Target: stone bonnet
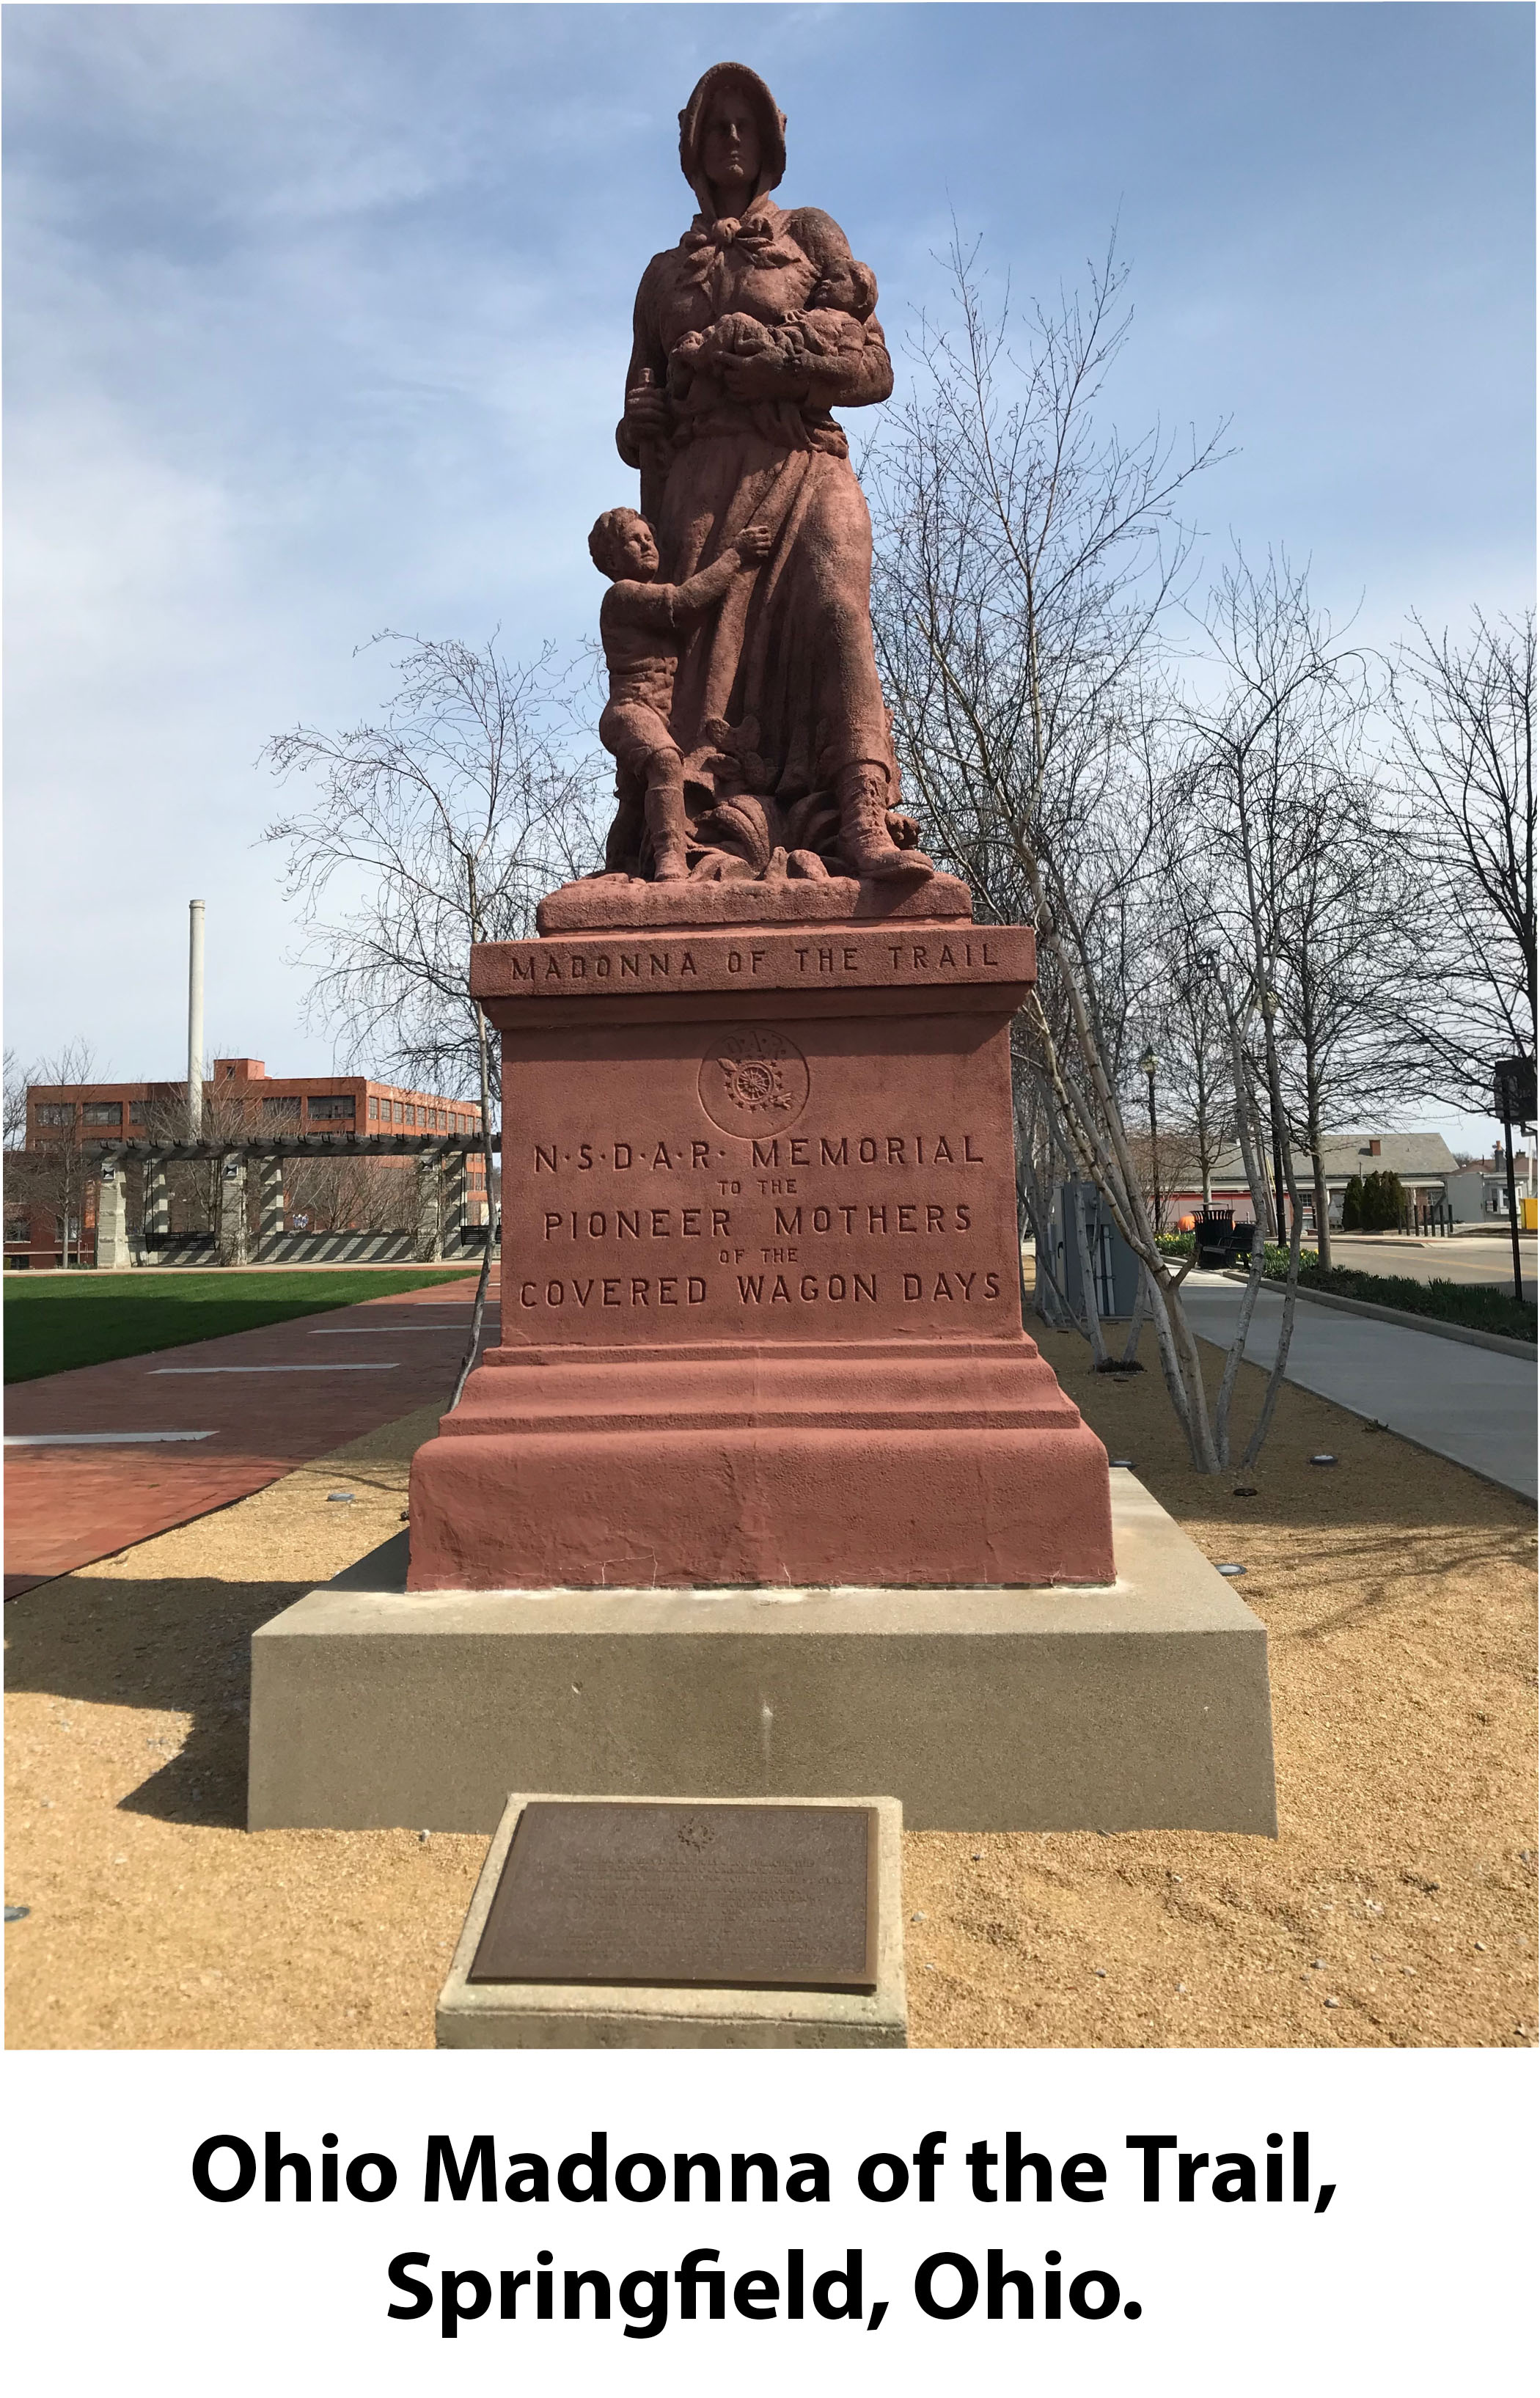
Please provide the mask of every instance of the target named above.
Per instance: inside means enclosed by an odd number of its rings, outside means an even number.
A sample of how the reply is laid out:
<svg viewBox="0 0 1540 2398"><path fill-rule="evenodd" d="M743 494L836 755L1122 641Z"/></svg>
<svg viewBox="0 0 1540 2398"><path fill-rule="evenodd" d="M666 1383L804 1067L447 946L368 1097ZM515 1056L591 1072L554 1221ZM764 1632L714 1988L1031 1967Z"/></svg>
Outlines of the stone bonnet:
<svg viewBox="0 0 1540 2398"><path fill-rule="evenodd" d="M730 61L715 63L701 76L679 117L681 167L709 222L718 214L702 164L703 139L709 103L723 85L735 85L742 88L753 104L761 142L761 170L753 196L756 200L779 185L786 168L785 119L762 78L747 67Z"/></svg>

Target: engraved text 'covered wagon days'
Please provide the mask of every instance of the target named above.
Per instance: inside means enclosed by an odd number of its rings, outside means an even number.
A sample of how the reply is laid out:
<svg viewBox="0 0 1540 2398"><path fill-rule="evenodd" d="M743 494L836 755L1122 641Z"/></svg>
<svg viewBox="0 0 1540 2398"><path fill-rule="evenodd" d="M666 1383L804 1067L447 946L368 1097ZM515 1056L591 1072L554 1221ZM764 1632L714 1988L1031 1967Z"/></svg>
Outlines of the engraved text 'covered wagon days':
<svg viewBox="0 0 1540 2398"><path fill-rule="evenodd" d="M738 1273L733 1277L737 1303L746 1307L820 1303L877 1303L900 1297L906 1304L992 1302L1001 1298L1001 1278L996 1272L950 1270L945 1273L905 1273L900 1276L871 1273ZM573 1276L547 1279L526 1278L517 1286L519 1306L523 1310L576 1308L580 1313L609 1308L665 1308L705 1305L711 1291L708 1277L692 1275Z"/></svg>

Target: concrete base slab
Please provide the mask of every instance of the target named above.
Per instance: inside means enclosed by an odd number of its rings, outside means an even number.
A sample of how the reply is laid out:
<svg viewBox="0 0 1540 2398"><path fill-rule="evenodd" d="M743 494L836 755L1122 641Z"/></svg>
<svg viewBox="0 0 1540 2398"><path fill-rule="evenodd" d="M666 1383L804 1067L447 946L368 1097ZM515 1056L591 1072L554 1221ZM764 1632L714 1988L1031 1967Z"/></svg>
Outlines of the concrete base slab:
<svg viewBox="0 0 1540 2398"><path fill-rule="evenodd" d="M514 1983L474 1984L467 1980L521 1812L535 1798L574 1803L574 1793L528 1793L508 1797L480 1875L436 2014L437 2045L448 2048L654 2048L657 2047L895 2048L907 2045L907 2010L903 1961L900 1857L902 1809L891 1798L862 1796L855 1802L874 1811L878 1819L878 1857L871 1891L876 1909L876 1988L871 1992ZM790 1808L852 1804L845 1797L769 1800ZM644 1800L681 1793L632 1793ZM764 1805L763 1798L732 1802Z"/></svg>
<svg viewBox="0 0 1540 2398"><path fill-rule="evenodd" d="M404 1536L274 1619L253 1637L249 1818L252 1829L410 1827L492 1833L512 1789L723 1798L895 1793L912 1828L1016 1830L1186 1828L1274 1834L1277 1829L1265 1629L1132 1474L1112 1473L1115 1583L1048 1589L791 1589L406 1592Z"/></svg>

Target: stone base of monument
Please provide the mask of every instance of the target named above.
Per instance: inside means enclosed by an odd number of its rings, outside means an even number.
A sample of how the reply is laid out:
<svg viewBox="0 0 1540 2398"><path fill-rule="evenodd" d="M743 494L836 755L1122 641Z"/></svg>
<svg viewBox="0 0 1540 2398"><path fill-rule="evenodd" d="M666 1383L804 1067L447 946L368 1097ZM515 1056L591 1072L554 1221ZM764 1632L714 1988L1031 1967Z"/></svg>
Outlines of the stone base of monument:
<svg viewBox="0 0 1540 2398"><path fill-rule="evenodd" d="M742 1798L891 1791L911 1827L972 1830L1172 1829L1277 1832L1265 1629L1149 1492L1125 1469L1111 1474L1115 1582L1046 1588L407 1590L404 1534L259 1629L252 1642L250 1825L493 1831L510 1788Z"/></svg>
<svg viewBox="0 0 1540 2398"><path fill-rule="evenodd" d="M436 2013L439 2047L601 2047L896 2048L907 2045L900 1866L901 1807L889 1798L719 1800L645 1797L622 1801L543 1792L507 1798Z"/></svg>

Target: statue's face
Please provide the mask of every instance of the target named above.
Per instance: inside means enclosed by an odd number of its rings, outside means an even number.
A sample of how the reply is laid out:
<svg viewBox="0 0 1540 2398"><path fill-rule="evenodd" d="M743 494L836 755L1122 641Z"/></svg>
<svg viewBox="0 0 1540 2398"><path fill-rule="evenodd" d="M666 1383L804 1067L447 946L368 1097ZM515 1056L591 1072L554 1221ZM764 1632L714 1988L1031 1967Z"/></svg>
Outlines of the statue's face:
<svg viewBox="0 0 1540 2398"><path fill-rule="evenodd" d="M656 574L659 562L658 552L650 528L644 519L635 516L625 527L618 537L617 546L620 554L620 574L622 578L647 581Z"/></svg>
<svg viewBox="0 0 1540 2398"><path fill-rule="evenodd" d="M717 88L710 101L704 128L701 157L706 178L714 186L724 184L757 184L761 168L761 145L755 113L748 91L727 83Z"/></svg>

